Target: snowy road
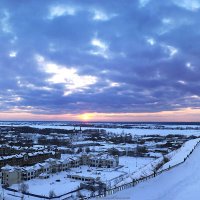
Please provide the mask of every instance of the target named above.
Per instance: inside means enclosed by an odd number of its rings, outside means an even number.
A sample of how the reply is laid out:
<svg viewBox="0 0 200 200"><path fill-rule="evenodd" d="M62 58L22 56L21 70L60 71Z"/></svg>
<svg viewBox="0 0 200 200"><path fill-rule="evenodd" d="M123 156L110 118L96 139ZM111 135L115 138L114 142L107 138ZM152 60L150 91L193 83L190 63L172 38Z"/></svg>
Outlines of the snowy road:
<svg viewBox="0 0 200 200"><path fill-rule="evenodd" d="M200 200L200 146L199 144L188 160L183 164L167 172L160 175L155 178L139 184L136 187L124 190L111 196L107 196L107 198L117 199L141 200Z"/></svg>

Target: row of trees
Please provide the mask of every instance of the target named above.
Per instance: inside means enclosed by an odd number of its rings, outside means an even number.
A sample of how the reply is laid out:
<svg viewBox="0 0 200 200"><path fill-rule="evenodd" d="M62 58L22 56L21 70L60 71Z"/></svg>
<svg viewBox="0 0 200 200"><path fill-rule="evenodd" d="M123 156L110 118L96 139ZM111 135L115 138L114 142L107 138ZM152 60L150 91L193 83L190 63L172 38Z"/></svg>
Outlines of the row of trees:
<svg viewBox="0 0 200 200"><path fill-rule="evenodd" d="M23 183L20 184L18 190L20 192L23 194L28 193L29 187L29 185L28 184L23 182ZM51 198L56 196L55 192L53 191L55 190L50 190L49 193L49 197ZM23 200L23 196L22 194L22 198Z"/></svg>
<svg viewBox="0 0 200 200"><path fill-rule="evenodd" d="M137 146L134 150L129 151L129 150L122 152L121 153L118 149L114 148L109 149L108 151L110 154L115 156L116 155L120 156L123 155L127 154L129 156L142 156L146 153L148 153L148 150L146 146L142 146L138 145Z"/></svg>

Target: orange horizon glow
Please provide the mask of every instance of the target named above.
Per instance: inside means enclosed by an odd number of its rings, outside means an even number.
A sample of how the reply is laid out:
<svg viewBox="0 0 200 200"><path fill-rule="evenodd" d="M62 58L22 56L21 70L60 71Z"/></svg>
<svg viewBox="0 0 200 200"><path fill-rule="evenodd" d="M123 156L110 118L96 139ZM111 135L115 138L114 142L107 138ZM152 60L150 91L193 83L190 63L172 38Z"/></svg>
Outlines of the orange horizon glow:
<svg viewBox="0 0 200 200"><path fill-rule="evenodd" d="M39 114L34 114L26 112L19 110L18 111L2 112L0 114L0 120L9 121L15 120L18 121L52 121L123 121L142 121L146 122L151 121L166 122L196 122L200 121L200 109L185 108L185 109L178 110L174 111L167 111L143 113L100 113L92 112L94 113L72 114L59 114L55 115Z"/></svg>

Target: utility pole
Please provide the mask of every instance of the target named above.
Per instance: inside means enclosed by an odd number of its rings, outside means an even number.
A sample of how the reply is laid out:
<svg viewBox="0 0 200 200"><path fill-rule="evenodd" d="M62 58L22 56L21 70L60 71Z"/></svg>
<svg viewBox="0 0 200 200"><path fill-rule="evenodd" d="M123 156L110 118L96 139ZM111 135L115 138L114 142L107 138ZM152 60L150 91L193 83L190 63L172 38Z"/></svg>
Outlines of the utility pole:
<svg viewBox="0 0 200 200"><path fill-rule="evenodd" d="M137 167L137 154L136 156L136 169Z"/></svg>
<svg viewBox="0 0 200 200"><path fill-rule="evenodd" d="M135 141L137 141L136 154L136 169L137 167L137 163L138 151L138 137L137 140Z"/></svg>
<svg viewBox="0 0 200 200"><path fill-rule="evenodd" d="M2 186L2 197L3 195L2 199L5 200L4 195L4 188Z"/></svg>

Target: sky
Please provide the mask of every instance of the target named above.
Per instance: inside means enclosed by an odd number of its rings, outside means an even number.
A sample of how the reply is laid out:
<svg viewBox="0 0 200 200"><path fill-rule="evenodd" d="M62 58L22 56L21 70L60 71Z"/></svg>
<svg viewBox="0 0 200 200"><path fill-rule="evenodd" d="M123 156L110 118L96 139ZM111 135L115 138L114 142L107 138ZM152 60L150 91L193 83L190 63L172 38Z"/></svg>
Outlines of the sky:
<svg viewBox="0 0 200 200"><path fill-rule="evenodd" d="M43 0L39 1L33 0L0 0L0 120L71 120L110 121L200 121L200 62L199 58L200 48L200 0L103 0L99 1L95 0Z"/></svg>

